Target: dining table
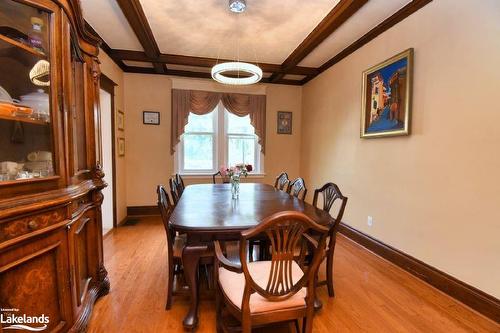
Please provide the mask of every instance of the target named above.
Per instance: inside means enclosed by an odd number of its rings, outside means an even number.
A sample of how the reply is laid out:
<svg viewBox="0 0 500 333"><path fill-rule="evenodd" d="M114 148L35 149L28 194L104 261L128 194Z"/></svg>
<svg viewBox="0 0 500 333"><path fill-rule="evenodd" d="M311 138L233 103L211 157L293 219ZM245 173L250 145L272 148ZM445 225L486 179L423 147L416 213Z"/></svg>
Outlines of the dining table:
<svg viewBox="0 0 500 333"><path fill-rule="evenodd" d="M257 225L265 218L275 213L283 211L297 211L303 213L318 223L324 225L331 225L332 219L329 213L315 207L310 204L272 186L267 184L257 183L241 183L239 189L239 198L233 199L231 189L231 184L199 184L186 186L170 217L170 223L173 230L181 234L186 234L186 244L182 253L182 261L186 283L189 287L190 303L189 309L183 321L184 328L192 330L198 325L198 314L199 296L197 271L200 258L210 250L215 240L222 241L228 241L239 240L241 232Z"/></svg>

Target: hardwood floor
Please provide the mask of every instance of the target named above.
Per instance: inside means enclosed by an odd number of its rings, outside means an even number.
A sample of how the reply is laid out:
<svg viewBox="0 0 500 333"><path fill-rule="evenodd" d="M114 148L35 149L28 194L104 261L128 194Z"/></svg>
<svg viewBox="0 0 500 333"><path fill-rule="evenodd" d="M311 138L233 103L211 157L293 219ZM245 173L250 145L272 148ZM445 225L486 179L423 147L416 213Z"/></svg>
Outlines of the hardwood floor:
<svg viewBox="0 0 500 333"><path fill-rule="evenodd" d="M319 296L323 303L323 308L316 316L314 322L314 332L446 332L500 332L500 326L437 290L344 237L339 235L334 262L335 298L328 298L326 287L320 288ZM104 241L105 262L111 282L111 292L96 303L88 332L124 333L133 332L183 332L182 321L188 306L188 299L182 296L174 297L172 309L165 312L166 283L167 279L165 236L163 227L159 218L149 217L132 226L124 226L113 230ZM197 332L215 332L215 308L213 299L203 299L200 305L200 323ZM324 276L325 270L323 266L320 273ZM278 333L278 329L271 332Z"/></svg>

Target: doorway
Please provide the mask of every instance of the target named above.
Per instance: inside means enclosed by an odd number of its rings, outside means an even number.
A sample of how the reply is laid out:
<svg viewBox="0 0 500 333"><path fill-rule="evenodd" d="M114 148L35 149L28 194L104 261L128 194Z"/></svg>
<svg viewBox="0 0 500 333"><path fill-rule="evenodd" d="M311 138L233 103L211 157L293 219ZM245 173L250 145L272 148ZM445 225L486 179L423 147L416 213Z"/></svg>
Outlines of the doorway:
<svg viewBox="0 0 500 333"><path fill-rule="evenodd" d="M104 179L108 186L102 190L104 197L102 205L102 220L103 236L116 226L116 195L115 172L115 128L114 91L115 83L107 77L101 74L100 104L101 116L102 155L102 165L105 176Z"/></svg>

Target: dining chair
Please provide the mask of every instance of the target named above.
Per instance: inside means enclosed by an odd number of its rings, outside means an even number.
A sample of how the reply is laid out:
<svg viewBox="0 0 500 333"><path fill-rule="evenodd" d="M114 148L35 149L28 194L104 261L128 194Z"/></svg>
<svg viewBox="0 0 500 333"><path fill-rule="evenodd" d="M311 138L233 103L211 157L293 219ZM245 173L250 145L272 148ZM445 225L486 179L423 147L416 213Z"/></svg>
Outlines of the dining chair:
<svg viewBox="0 0 500 333"><path fill-rule="evenodd" d="M293 211L283 211L266 218L254 228L242 232L240 236L239 252L240 264L229 261L224 255L219 242L215 240L214 245L216 257L215 267L216 281L216 316L217 332L227 332L228 328L224 323L223 311L229 313L241 323L241 332L250 333L253 326L260 326L278 322L294 322L298 331L298 320L303 318L303 327L302 332L308 333L312 332L314 310L315 288L315 278L319 266L324 256L328 228L318 224L301 212ZM266 235L271 245L271 260L265 261L248 262L247 242L262 235ZM314 249L313 257L308 269L304 270L298 263L302 262L294 255L294 248L299 242L302 244L309 243ZM320 236L318 241L309 235L313 231Z"/></svg>
<svg viewBox="0 0 500 333"><path fill-rule="evenodd" d="M180 195L179 190L175 179L174 177L169 179L169 184L170 192L173 202L174 205L176 205L180 197Z"/></svg>
<svg viewBox="0 0 500 333"><path fill-rule="evenodd" d="M173 294L173 290L174 274L178 274L182 272L182 254L186 241L185 235L176 235L174 231L170 227L169 219L174 207L169 198L166 190L163 185L158 185L157 188L158 202L158 206L160 210L162 221L166 232L167 240L167 260L168 272L167 289L166 310L170 310L171 306Z"/></svg>
<svg viewBox="0 0 500 333"><path fill-rule="evenodd" d="M183 190L184 192L185 186L184 181L180 174L176 174L175 176L175 180L178 188L178 192L182 195Z"/></svg>
<svg viewBox="0 0 500 333"><path fill-rule="evenodd" d="M289 183L287 190L287 193L304 201L307 193L307 189L305 185L305 182L303 178L299 177Z"/></svg>
<svg viewBox="0 0 500 333"><path fill-rule="evenodd" d="M221 181L221 183L229 183L229 178L222 175L221 171L217 171L219 172L212 174L213 184L217 184L217 177L220 177Z"/></svg>
<svg viewBox="0 0 500 333"><path fill-rule="evenodd" d="M284 191L286 188L286 187L290 181L286 172L283 172L276 178L274 186L276 189Z"/></svg>
<svg viewBox="0 0 500 333"><path fill-rule="evenodd" d="M318 203L318 198L320 194L322 195L323 207L318 207L331 214L330 211L336 200L340 200L340 204L333 224L330 226L328 236L328 245L326 251L326 263L327 273L326 280L318 282L318 286L327 285L329 296L334 297L333 265L334 253L336 241L336 235L345 210L348 198L344 196L336 184L329 182L324 185L320 188L315 190L313 200L313 206L317 207Z"/></svg>

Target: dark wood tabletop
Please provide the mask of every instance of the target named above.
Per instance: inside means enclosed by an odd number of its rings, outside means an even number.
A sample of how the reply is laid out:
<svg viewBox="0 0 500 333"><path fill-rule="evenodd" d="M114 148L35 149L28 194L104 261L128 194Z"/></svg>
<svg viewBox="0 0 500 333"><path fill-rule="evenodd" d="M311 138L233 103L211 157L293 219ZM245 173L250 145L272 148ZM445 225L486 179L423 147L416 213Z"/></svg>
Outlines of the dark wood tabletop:
<svg viewBox="0 0 500 333"><path fill-rule="evenodd" d="M170 218L172 226L176 231L194 233L198 232L205 233L212 233L242 231L255 226L263 219L277 212L289 210L302 212L318 223L325 225L331 223L331 218L328 213L292 196L283 191L277 190L272 185L256 183L241 183L239 199L233 200L231 196L231 184L205 184L191 185L186 187Z"/></svg>
<svg viewBox="0 0 500 333"><path fill-rule="evenodd" d="M187 241L182 254L182 260L185 278L189 288L191 303L183 322L185 328L191 330L198 325L198 307L199 303L197 270L200 259L212 255L211 248L213 240L239 240L240 232L256 226L265 218L275 213L289 210L302 212L318 223L324 225L330 224L333 220L328 213L290 195L283 191L277 190L271 185L255 183L241 183L239 199L231 199L231 184L206 184L190 185L185 188L170 218L170 223L174 230L187 234Z"/></svg>

